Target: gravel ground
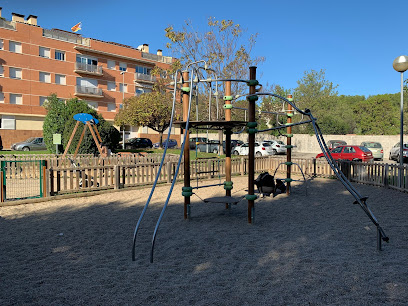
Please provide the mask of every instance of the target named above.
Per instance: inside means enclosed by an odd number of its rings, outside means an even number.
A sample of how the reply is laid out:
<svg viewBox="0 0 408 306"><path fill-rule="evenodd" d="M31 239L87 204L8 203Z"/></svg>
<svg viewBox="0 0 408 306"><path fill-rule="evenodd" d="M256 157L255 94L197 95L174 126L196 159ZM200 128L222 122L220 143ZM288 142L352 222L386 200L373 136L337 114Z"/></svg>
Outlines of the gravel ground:
<svg viewBox="0 0 408 306"><path fill-rule="evenodd" d="M295 182L291 196L282 195L257 199L255 222L252 226L247 223L247 205L244 200L227 211L223 204L203 204L196 195L192 197L191 220L183 220L183 199L181 195L181 184L176 186L159 231L156 243L154 264L150 264L149 256L152 233L169 189L168 185L159 186L148 209L138 236L135 263L131 259L131 247L134 228L151 188L124 191L83 198L68 199L9 207L0 207L0 280L0 305L277 305L379 305L408 305L408 194L371 186L355 185L360 194L370 196L367 202L390 238L390 244L384 244L382 253L376 250L376 228L337 180L313 179L307 184ZM245 196L247 177L238 177L234 179L234 196ZM196 191L201 198L223 194L223 187L212 187Z"/></svg>

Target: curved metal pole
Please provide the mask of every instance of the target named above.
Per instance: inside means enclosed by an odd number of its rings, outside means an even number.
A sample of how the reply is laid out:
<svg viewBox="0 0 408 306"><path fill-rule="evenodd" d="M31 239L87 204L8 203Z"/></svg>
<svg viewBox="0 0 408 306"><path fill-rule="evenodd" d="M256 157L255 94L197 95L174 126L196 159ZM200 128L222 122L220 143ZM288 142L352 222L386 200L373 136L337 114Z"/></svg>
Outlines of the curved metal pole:
<svg viewBox="0 0 408 306"><path fill-rule="evenodd" d="M135 228L133 237L132 256L132 260L135 261L135 249L137 234L142 220L153 195L156 186L160 176L167 150L172 128L175 110L176 92L177 84L174 84L172 111L171 116L169 127L169 130L167 135L165 149L164 149L160 165L154 182L150 193L146 203L138 220L137 224ZM175 78L177 78L177 74L180 72L181 74L181 70L177 70L175 73Z"/></svg>
<svg viewBox="0 0 408 306"><path fill-rule="evenodd" d="M185 133L178 162L174 176L172 182L167 198L163 207L160 215L155 227L152 239L151 246L150 260L151 264L153 262L154 250L155 242L160 224L167 206L169 202L173 189L177 179L177 177L181 162L188 133ZM188 130L189 126L191 106L193 81L194 73L191 73L190 82L190 89L191 87L189 99L188 115L186 123L185 130ZM195 70L192 71L195 72Z"/></svg>

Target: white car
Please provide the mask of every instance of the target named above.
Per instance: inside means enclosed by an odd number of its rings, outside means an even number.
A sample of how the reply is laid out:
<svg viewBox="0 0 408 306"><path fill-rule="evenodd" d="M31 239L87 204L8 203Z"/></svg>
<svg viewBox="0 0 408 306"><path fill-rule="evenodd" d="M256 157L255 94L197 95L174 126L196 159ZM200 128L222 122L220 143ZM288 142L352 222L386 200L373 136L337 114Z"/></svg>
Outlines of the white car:
<svg viewBox="0 0 408 306"><path fill-rule="evenodd" d="M264 156L273 155L273 151L272 147L270 143L266 142L258 143L260 142L255 142L255 156L260 157L260 156ZM249 153L249 145L250 144L246 143L245 144L235 147L232 153L235 155L248 155Z"/></svg>
<svg viewBox="0 0 408 306"><path fill-rule="evenodd" d="M287 153L287 149L285 144L283 141L277 140L270 140L268 141L264 141L271 144L272 150L273 151L272 155L281 154L285 154Z"/></svg>

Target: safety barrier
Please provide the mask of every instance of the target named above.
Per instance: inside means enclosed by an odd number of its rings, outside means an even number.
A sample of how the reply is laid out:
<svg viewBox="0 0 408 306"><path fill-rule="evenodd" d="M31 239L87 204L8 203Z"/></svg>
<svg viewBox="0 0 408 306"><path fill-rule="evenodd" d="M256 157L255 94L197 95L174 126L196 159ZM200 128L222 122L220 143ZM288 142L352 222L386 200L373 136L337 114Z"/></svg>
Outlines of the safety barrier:
<svg viewBox="0 0 408 306"><path fill-rule="evenodd" d="M160 163L160 154L156 155L141 156L131 155L123 157L114 156L102 159L89 156L79 156L73 164L66 160L62 163L60 160L51 158L47 160L48 169L44 169L45 176L42 196L52 196L73 193L78 193L110 189L119 189L138 186L149 185L154 182ZM408 192L408 167L395 164L369 163L343 161L339 164L342 171L349 180L353 182L394 189L403 192ZM225 177L225 159L211 158L209 159L200 159L190 163L191 180ZM325 159L293 159L293 162L299 165L306 176L311 177L334 177L334 173ZM255 157L255 165L256 173L268 171L273 173L277 167L279 172L285 172L285 168L278 165L287 160L285 156ZM177 164L175 157L170 156L166 160L159 179L158 183L169 183L173 178ZM246 175L248 171L248 157L238 157L231 160L231 170L233 176ZM29 178L38 175L29 171L38 171L28 163L19 163L19 174ZM302 174L298 167L293 167L292 173L297 176ZM184 176L180 171L177 180L183 180Z"/></svg>

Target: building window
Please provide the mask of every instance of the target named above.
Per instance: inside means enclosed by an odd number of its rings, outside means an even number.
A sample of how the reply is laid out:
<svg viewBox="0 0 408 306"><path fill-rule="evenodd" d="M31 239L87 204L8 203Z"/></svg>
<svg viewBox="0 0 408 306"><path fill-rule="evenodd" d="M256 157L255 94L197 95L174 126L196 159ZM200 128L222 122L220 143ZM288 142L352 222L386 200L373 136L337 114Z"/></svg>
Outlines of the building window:
<svg viewBox="0 0 408 306"><path fill-rule="evenodd" d="M124 84L120 83L119 86L120 84L120 92L127 92L127 84Z"/></svg>
<svg viewBox="0 0 408 306"><path fill-rule="evenodd" d="M107 111L111 112L115 112L116 108L116 105L113 103L108 103L107 107Z"/></svg>
<svg viewBox="0 0 408 306"><path fill-rule="evenodd" d="M119 70L122 71L127 71L127 64L122 62L120 62L119 65Z"/></svg>
<svg viewBox="0 0 408 306"><path fill-rule="evenodd" d="M55 76L55 83L61 85L66 85L66 77L65 75L57 74Z"/></svg>
<svg viewBox="0 0 408 306"><path fill-rule="evenodd" d="M14 116L6 115L1 115L0 120L0 128L3 129L15 129L15 118Z"/></svg>
<svg viewBox="0 0 408 306"><path fill-rule="evenodd" d="M115 62L116 61L110 60L108 60L107 63L107 68L110 69L115 69L115 65L116 67Z"/></svg>
<svg viewBox="0 0 408 306"><path fill-rule="evenodd" d="M51 83L51 74L46 72L40 72L39 75L39 80L40 82Z"/></svg>
<svg viewBox="0 0 408 306"><path fill-rule="evenodd" d="M150 75L151 71L151 68L144 67L142 66L136 66L135 69L136 67L135 71L136 69L136 73L147 74L145 75Z"/></svg>
<svg viewBox="0 0 408 306"><path fill-rule="evenodd" d="M4 75L4 68L1 64L0 66L0 76L3 77Z"/></svg>
<svg viewBox="0 0 408 306"><path fill-rule="evenodd" d="M0 103L4 103L4 93L0 92Z"/></svg>
<svg viewBox="0 0 408 306"><path fill-rule="evenodd" d="M116 90L116 86L115 82L109 82L108 80L107 85L107 89L110 91L114 91Z"/></svg>
<svg viewBox="0 0 408 306"><path fill-rule="evenodd" d="M144 90L141 88L136 88L135 93L136 96L138 96L144 93Z"/></svg>
<svg viewBox="0 0 408 306"><path fill-rule="evenodd" d="M22 47L21 43L12 41L10 41L9 44L9 51L12 52L18 53L22 53Z"/></svg>
<svg viewBox="0 0 408 306"><path fill-rule="evenodd" d="M98 109L98 104L97 102L93 102L87 101L88 106L93 109L96 110Z"/></svg>
<svg viewBox="0 0 408 306"><path fill-rule="evenodd" d="M50 49L48 48L43 47L39 47L39 56L42 57L46 58L50 58Z"/></svg>
<svg viewBox="0 0 408 306"><path fill-rule="evenodd" d="M41 96L39 98L39 105L42 106L43 106L45 102L49 102L48 101L47 97Z"/></svg>
<svg viewBox="0 0 408 306"><path fill-rule="evenodd" d="M13 104L22 105L22 95L20 94L10 94L10 104Z"/></svg>
<svg viewBox="0 0 408 306"><path fill-rule="evenodd" d="M63 51L55 50L55 58L56 60L65 61L65 52Z"/></svg>
<svg viewBox="0 0 408 306"><path fill-rule="evenodd" d="M0 39L0 50L3 50L4 44L3 43L3 39Z"/></svg>
<svg viewBox="0 0 408 306"><path fill-rule="evenodd" d="M10 67L9 70L9 77L15 79L22 79L22 69L18 68Z"/></svg>

